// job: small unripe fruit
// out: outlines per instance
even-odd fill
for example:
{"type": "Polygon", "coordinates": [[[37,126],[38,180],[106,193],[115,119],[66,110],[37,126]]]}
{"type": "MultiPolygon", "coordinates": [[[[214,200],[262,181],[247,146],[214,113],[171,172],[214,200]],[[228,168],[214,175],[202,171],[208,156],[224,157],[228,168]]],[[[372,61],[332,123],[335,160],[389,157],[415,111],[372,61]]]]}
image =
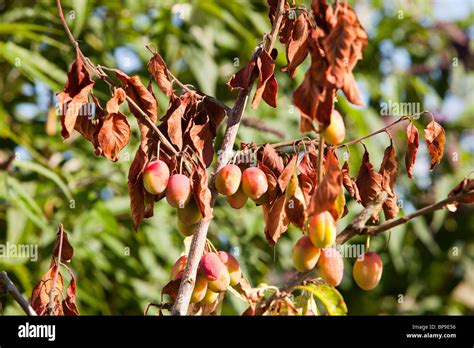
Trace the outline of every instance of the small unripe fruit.
{"type": "Polygon", "coordinates": [[[186,266],[187,258],[187,257],[185,254],[178,259],[172,267],[171,271],[171,275],[170,277],[173,281],[181,278],[186,266]]]}
{"type": "Polygon", "coordinates": [[[151,194],[156,195],[163,193],[166,189],[168,182],[170,174],[169,169],[165,162],[158,159],[148,162],[144,171],[143,176],[143,183],[146,190],[148,192],[151,194]]]}
{"type": "Polygon", "coordinates": [[[336,249],[332,248],[326,248],[322,249],[320,257],[316,267],[319,276],[327,283],[332,286],[338,286],[341,282],[343,277],[344,269],[344,264],[342,256],[336,249]]]}
{"type": "Polygon", "coordinates": [[[193,235],[195,228],[197,224],[186,226],[178,217],[177,222],[178,230],[186,237],[193,235]]]}
{"type": "Polygon", "coordinates": [[[335,220],[329,212],[326,211],[319,214],[314,215],[310,217],[308,225],[309,235],[313,245],[320,248],[324,248],[331,245],[335,242],[337,232],[335,220]]]}
{"type": "Polygon", "coordinates": [[[293,248],[292,255],[293,261],[296,269],[300,272],[304,272],[309,271],[315,267],[318,260],[320,256],[320,249],[314,246],[308,236],[303,236],[298,240],[293,248]]]}
{"type": "Polygon", "coordinates": [[[241,269],[239,263],[235,257],[228,253],[223,251],[218,251],[218,255],[220,259],[226,267],[229,273],[230,277],[230,284],[231,286],[235,286],[240,282],[242,275],[241,269]]]}
{"type": "Polygon", "coordinates": [[[225,166],[217,173],[215,181],[215,186],[217,190],[220,194],[228,196],[234,194],[238,190],[240,183],[242,174],[240,169],[237,165],[233,164],[229,164],[225,166]]]}
{"type": "Polygon", "coordinates": [[[343,142],[345,137],[345,127],[343,119],[341,115],[335,109],[331,115],[330,125],[322,131],[321,134],[324,138],[325,142],[331,145],[335,145],[339,144],[343,142]]]}
{"type": "Polygon", "coordinates": [[[202,301],[207,293],[208,283],[207,279],[202,275],[198,274],[196,277],[196,280],[194,288],[191,297],[191,303],[197,303],[202,301]]]}
{"type": "Polygon", "coordinates": [[[201,214],[199,208],[196,203],[194,199],[190,199],[189,203],[184,207],[182,208],[177,207],[177,212],[178,218],[183,224],[187,226],[194,225],[200,221],[201,219],[201,214]]]}
{"type": "Polygon", "coordinates": [[[242,185],[240,185],[238,189],[233,195],[227,196],[227,199],[230,206],[235,209],[241,209],[246,203],[248,199],[247,195],[243,192],[242,185]]]}
{"type": "Polygon", "coordinates": [[[204,297],[201,302],[201,303],[209,305],[213,304],[218,298],[219,294],[208,289],[204,297]]]}
{"type": "Polygon", "coordinates": [[[268,188],[268,184],[266,176],[264,172],[260,169],[256,167],[252,167],[245,169],[242,175],[242,188],[245,194],[250,198],[254,200],[258,200],[262,196],[265,194],[268,188]]]}
{"type": "Polygon", "coordinates": [[[169,204],[173,207],[178,208],[178,207],[182,208],[186,206],[191,196],[191,184],[189,178],[184,175],[180,174],[174,174],[169,178],[168,183],[166,190],[166,198],[169,204]]]}
{"type": "Polygon", "coordinates": [[[229,273],[225,267],[225,265],[220,275],[216,280],[208,282],[208,286],[211,291],[218,292],[225,292],[228,288],[230,284],[230,277],[229,273]]]}
{"type": "Polygon", "coordinates": [[[353,269],[353,275],[354,279],[360,288],[364,290],[370,290],[376,287],[381,279],[383,267],[382,261],[377,253],[373,252],[366,252],[363,256],[358,258],[354,264],[353,269]]]}

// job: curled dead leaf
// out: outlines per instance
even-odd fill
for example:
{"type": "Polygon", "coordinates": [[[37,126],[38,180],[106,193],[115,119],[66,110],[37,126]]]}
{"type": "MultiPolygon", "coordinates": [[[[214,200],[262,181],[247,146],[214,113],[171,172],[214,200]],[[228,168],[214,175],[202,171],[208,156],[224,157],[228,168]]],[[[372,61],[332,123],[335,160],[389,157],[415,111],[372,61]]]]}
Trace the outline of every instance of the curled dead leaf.
{"type": "Polygon", "coordinates": [[[418,150],[419,144],[419,136],[418,131],[414,124],[410,122],[407,127],[406,131],[408,140],[406,153],[405,158],[405,163],[407,174],[409,178],[413,178],[413,169],[416,159],[416,155],[418,150]]]}
{"type": "Polygon", "coordinates": [[[445,132],[443,127],[433,119],[427,126],[424,130],[425,138],[426,143],[431,157],[431,162],[430,169],[432,170],[435,166],[439,164],[442,158],[443,154],[445,139],[445,132]]]}
{"type": "Polygon", "coordinates": [[[86,119],[94,115],[83,115],[83,107],[88,101],[88,97],[92,90],[94,85],[94,81],[90,77],[88,72],[83,63],[78,50],[76,53],[76,57],[67,75],[67,81],[65,86],[63,92],[56,94],[61,112],[61,123],[62,127],[61,134],[64,139],[69,138],[76,124],[78,117],[86,119]]]}

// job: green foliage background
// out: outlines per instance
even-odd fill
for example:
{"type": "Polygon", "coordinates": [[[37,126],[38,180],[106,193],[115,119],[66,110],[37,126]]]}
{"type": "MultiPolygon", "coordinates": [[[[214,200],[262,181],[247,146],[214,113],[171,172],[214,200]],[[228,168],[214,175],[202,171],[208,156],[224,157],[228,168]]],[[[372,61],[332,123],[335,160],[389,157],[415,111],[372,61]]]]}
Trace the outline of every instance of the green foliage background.
{"type": "MultiPolygon", "coordinates": [[[[0,172],[0,243],[35,244],[39,246],[39,262],[18,258],[0,258],[0,270],[6,270],[26,297],[48,268],[56,229],[59,222],[64,224],[75,252],[71,266],[78,279],[78,305],[82,314],[141,314],[147,302],[159,302],[161,289],[168,279],[170,267],[183,251],[182,238],[175,225],[176,213],[164,202],[157,203],[154,218],[146,220],[137,233],[132,231],[126,177],[138,140],[135,124],[133,141],[121,152],[121,158],[116,164],[94,156],[92,146],[78,136],[63,142],[59,134],[60,122],[55,120],[49,135],[45,130],[49,107],[55,103],[53,95],[61,90],[74,55],[58,18],[55,1],[5,0],[0,5],[0,158],[4,159],[12,152],[18,153],[12,173],[0,172]]],[[[351,107],[342,96],[337,106],[345,115],[349,141],[381,127],[395,118],[380,116],[380,102],[415,102],[435,113],[447,132],[445,155],[441,165],[429,173],[426,146],[421,144],[413,181],[407,178],[403,164],[406,140],[403,127],[397,128],[393,134],[401,169],[397,189],[403,204],[401,215],[445,197],[451,188],[473,169],[474,132],[472,127],[474,106],[473,37],[473,8],[470,1],[456,1],[445,14],[460,13],[453,7],[464,5],[461,16],[452,20],[439,15],[439,7],[449,9],[448,0],[430,1],[375,1],[362,0],[355,8],[371,37],[363,58],[354,72],[368,104],[363,108],[351,107]],[[447,20],[469,35],[468,52],[454,42],[447,31],[435,26],[442,20],[447,20]],[[417,74],[410,68],[426,66],[428,72],[417,74]]],[[[172,71],[181,80],[232,105],[233,94],[225,86],[225,81],[246,61],[269,27],[264,1],[233,0],[175,1],[99,1],[78,0],[63,2],[67,19],[85,54],[96,64],[125,69],[127,73],[141,75],[144,83],[149,79],[145,65],[150,56],[144,45],[154,43],[172,71]]],[[[348,305],[349,314],[474,314],[474,217],[472,207],[462,207],[454,214],[441,211],[415,220],[372,240],[372,248],[380,253],[385,264],[381,285],[369,293],[358,289],[351,277],[352,259],[346,259],[345,275],[340,290],[348,305]]],[[[233,210],[220,197],[210,229],[210,238],[219,249],[232,251],[237,255],[245,273],[254,285],[263,282],[280,286],[292,274],[291,247],[301,232],[291,227],[274,249],[264,241],[262,209],[251,204],[241,210],[233,210]]],[[[284,73],[276,73],[279,84],[279,108],[275,110],[263,104],[256,110],[247,110],[245,115],[262,119],[285,133],[285,140],[300,138],[298,131],[299,115],[292,106],[292,92],[301,81],[308,64],[307,60],[293,81],[284,73]]],[[[366,141],[374,165],[377,170],[389,137],[383,134],[366,141]]],[[[238,141],[261,143],[281,141],[276,136],[241,127],[238,141]]],[[[246,306],[228,293],[222,314],[241,314],[246,306]]],[[[356,177],[363,146],[351,146],[351,174],[356,177]]],[[[2,298],[3,314],[21,314],[19,307],[9,298],[2,298]]],[[[361,208],[350,201],[349,213],[338,225],[342,229],[361,208]]],[[[167,100],[158,92],[160,116],[167,110],[167,100]]],[[[106,86],[97,81],[98,96],[104,100],[108,94],[106,86]]],[[[285,65],[284,48],[279,44],[278,68],[285,65]]],[[[428,118],[416,120],[421,138],[428,118]]]]}

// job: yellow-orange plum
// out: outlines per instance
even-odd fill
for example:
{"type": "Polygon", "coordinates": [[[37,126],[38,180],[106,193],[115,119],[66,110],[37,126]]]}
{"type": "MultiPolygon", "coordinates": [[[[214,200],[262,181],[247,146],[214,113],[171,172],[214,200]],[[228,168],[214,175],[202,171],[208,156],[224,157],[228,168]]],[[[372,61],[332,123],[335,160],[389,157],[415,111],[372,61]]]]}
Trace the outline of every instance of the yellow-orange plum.
{"type": "Polygon", "coordinates": [[[227,199],[230,206],[235,209],[241,209],[246,203],[248,199],[247,195],[243,192],[242,185],[240,185],[238,189],[233,195],[227,196],[227,199]]]}
{"type": "Polygon", "coordinates": [[[176,280],[181,278],[185,268],[186,267],[187,257],[185,254],[178,259],[172,267],[171,272],[171,277],[170,275],[171,280],[176,280]]]}
{"type": "Polygon", "coordinates": [[[231,286],[235,286],[239,283],[242,276],[241,268],[239,263],[235,257],[228,253],[223,251],[218,251],[218,255],[221,260],[226,267],[229,273],[230,277],[230,284],[231,286]]]}
{"type": "Polygon", "coordinates": [[[335,242],[337,232],[335,220],[329,212],[326,211],[319,214],[316,214],[310,217],[308,225],[309,235],[313,245],[320,248],[324,248],[331,245],[335,242]]]}
{"type": "Polygon", "coordinates": [[[193,235],[195,228],[197,224],[192,225],[188,225],[184,224],[178,217],[177,222],[178,229],[181,233],[181,234],[185,236],[186,237],[193,235]]]}
{"type": "Polygon", "coordinates": [[[216,189],[220,194],[228,196],[236,193],[240,185],[241,177],[242,174],[240,169],[237,165],[233,164],[228,164],[221,169],[216,175],[215,184],[216,189]]]}
{"type": "Polygon", "coordinates": [[[342,256],[336,249],[332,248],[326,248],[322,249],[320,257],[316,267],[319,276],[327,283],[332,286],[338,286],[341,282],[343,277],[344,269],[344,264],[342,256]]]}
{"type": "Polygon", "coordinates": [[[186,206],[191,196],[191,184],[189,178],[184,175],[180,174],[174,174],[169,178],[166,190],[166,198],[168,203],[173,207],[178,208],[178,207],[182,208],[186,206]]]}
{"type": "Polygon", "coordinates": [[[359,257],[354,264],[353,269],[353,277],[356,282],[361,289],[366,290],[370,290],[376,287],[379,283],[382,275],[383,267],[382,261],[377,253],[373,252],[367,252],[359,257]]]}
{"type": "Polygon", "coordinates": [[[337,145],[343,142],[345,138],[345,132],[346,134],[344,122],[342,117],[338,111],[334,110],[332,114],[331,113],[331,118],[329,126],[322,131],[321,134],[324,138],[325,142],[331,145],[337,145]]]}
{"type": "Polygon", "coordinates": [[[318,260],[320,256],[320,249],[314,246],[308,236],[303,236],[298,240],[293,248],[292,255],[294,265],[296,269],[300,272],[304,272],[309,271],[315,267],[318,260]]]}
{"type": "Polygon", "coordinates": [[[204,297],[201,302],[201,303],[209,305],[212,304],[218,299],[219,293],[211,291],[212,290],[207,289],[206,293],[204,297]]]}
{"type": "Polygon", "coordinates": [[[245,194],[250,198],[254,200],[257,200],[265,194],[268,188],[268,184],[266,176],[264,172],[260,169],[256,167],[251,167],[244,170],[242,174],[242,188],[245,194]]]}
{"type": "Polygon", "coordinates": [[[199,274],[196,276],[196,280],[194,288],[191,297],[191,303],[197,303],[202,301],[207,293],[208,283],[207,279],[203,276],[203,275],[199,274]]]}
{"type": "Polygon", "coordinates": [[[177,210],[178,219],[185,225],[187,226],[194,225],[200,221],[201,219],[201,214],[198,206],[193,198],[191,198],[188,204],[182,208],[178,207],[177,210]]]}
{"type": "Polygon", "coordinates": [[[168,182],[170,174],[169,169],[165,162],[158,159],[148,162],[144,171],[143,176],[143,183],[146,190],[148,193],[156,195],[163,193],[166,189],[168,182]]]}

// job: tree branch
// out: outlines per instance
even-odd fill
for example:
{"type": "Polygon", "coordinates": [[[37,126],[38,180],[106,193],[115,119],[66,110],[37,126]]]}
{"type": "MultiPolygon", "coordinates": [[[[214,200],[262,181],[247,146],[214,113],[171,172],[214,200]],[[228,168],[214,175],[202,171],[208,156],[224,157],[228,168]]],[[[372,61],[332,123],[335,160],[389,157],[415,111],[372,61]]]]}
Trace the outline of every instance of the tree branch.
{"type": "Polygon", "coordinates": [[[430,205],[424,207],[410,214],[400,218],[396,219],[392,219],[387,221],[380,225],[367,227],[364,234],[374,235],[378,234],[405,223],[419,216],[438,210],[443,209],[447,205],[451,203],[458,202],[464,198],[474,193],[474,190],[470,190],[468,191],[464,191],[440,201],[430,205]]]}
{"type": "Polygon", "coordinates": [[[280,138],[284,138],[285,134],[284,132],[270,126],[261,120],[257,118],[244,117],[241,121],[242,126],[255,129],[264,132],[272,134],[280,138]]]}
{"type": "Polygon", "coordinates": [[[376,212],[380,210],[388,195],[386,191],[381,191],[378,195],[375,200],[367,205],[354,219],[345,229],[338,234],[336,240],[336,244],[343,244],[351,238],[356,235],[361,234],[365,231],[366,223],[371,216],[376,212]]]}
{"type": "MultiPolygon", "coordinates": [[[[352,238],[357,235],[365,234],[370,235],[377,235],[392,228],[405,223],[417,217],[443,208],[450,203],[458,202],[469,196],[474,195],[474,189],[463,191],[457,194],[435,203],[424,207],[406,216],[400,218],[389,220],[380,225],[374,226],[366,226],[367,220],[371,217],[373,213],[379,210],[387,198],[387,193],[383,190],[377,197],[377,198],[361,211],[347,227],[337,235],[336,244],[340,245],[345,243],[352,238]]],[[[296,286],[302,283],[305,279],[309,277],[313,270],[306,272],[298,272],[280,291],[282,294],[290,292],[296,286]]],[[[267,300],[263,306],[259,308],[259,313],[264,312],[273,299],[275,295],[267,300]]]]}
{"type": "MultiPolygon", "coordinates": [[[[360,142],[366,139],[381,133],[385,132],[389,129],[397,124],[414,118],[420,116],[424,114],[431,114],[431,112],[425,110],[419,113],[411,115],[405,115],[400,117],[400,118],[384,127],[369,134],[360,138],[355,139],[345,143],[337,145],[336,148],[340,148],[349,146],[360,142]]],[[[290,140],[277,143],[268,144],[274,148],[277,148],[293,146],[308,145],[314,144],[319,146],[319,139],[299,139],[297,140],[290,140]]]]}
{"type": "Polygon", "coordinates": [[[432,115],[430,111],[425,110],[421,112],[411,115],[406,115],[402,116],[397,120],[382,128],[367,135],[357,139],[341,144],[337,146],[339,148],[349,146],[360,142],[375,135],[385,132],[390,128],[401,122],[413,119],[413,118],[422,116],[424,114],[428,114],[432,115]]]}
{"type": "MultiPolygon", "coordinates": [[[[203,253],[210,221],[201,220],[194,231],[187,262],[186,267],[183,274],[178,293],[172,312],[173,315],[187,315],[189,304],[192,292],[194,288],[197,271],[200,260],[203,253]]],[[[241,119],[248,100],[250,91],[255,79],[253,78],[248,88],[241,90],[238,95],[234,106],[228,116],[227,125],[222,144],[216,165],[210,178],[208,186],[211,192],[211,208],[213,208],[217,197],[217,192],[214,185],[215,175],[223,166],[225,166],[230,158],[241,119]]],[[[285,0],[278,0],[277,10],[271,33],[266,39],[264,44],[264,48],[267,52],[271,52],[277,36],[280,26],[284,9],[285,0]]],[[[259,46],[254,50],[253,55],[257,54],[261,48],[259,46]]]]}
{"type": "Polygon", "coordinates": [[[37,314],[26,299],[24,298],[10,279],[5,271],[1,271],[0,274],[0,289],[2,293],[10,294],[13,298],[20,306],[27,315],[32,316],[37,316],[37,314]]]}

